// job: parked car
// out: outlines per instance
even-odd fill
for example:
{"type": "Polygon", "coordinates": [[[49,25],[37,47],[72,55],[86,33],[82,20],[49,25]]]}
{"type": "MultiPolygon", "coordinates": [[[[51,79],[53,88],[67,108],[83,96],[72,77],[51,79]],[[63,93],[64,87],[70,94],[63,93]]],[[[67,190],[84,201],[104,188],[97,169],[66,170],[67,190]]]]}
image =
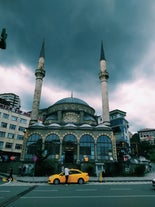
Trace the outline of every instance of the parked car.
{"type": "MultiPolygon", "coordinates": [[[[89,176],[87,172],[83,172],[77,169],[70,169],[69,174],[68,183],[74,183],[83,184],[88,182],[89,180],[89,176]]],[[[66,180],[64,172],[59,173],[61,174],[56,174],[49,176],[48,181],[49,184],[56,184],[65,183],[66,180]]]]}
{"type": "Polygon", "coordinates": [[[152,185],[155,189],[155,177],[152,181],[152,185]]]}

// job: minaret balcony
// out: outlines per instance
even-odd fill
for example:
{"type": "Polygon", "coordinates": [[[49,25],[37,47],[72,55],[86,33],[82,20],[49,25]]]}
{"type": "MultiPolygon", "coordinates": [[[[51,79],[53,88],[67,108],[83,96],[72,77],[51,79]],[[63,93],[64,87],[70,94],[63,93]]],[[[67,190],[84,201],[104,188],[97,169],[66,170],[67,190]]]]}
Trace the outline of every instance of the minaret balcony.
{"type": "Polygon", "coordinates": [[[42,78],[45,77],[45,70],[40,69],[36,69],[35,72],[35,76],[38,77],[42,78]]]}
{"type": "Polygon", "coordinates": [[[106,70],[105,72],[100,71],[99,75],[99,79],[102,80],[107,80],[109,78],[109,74],[106,70]]]}

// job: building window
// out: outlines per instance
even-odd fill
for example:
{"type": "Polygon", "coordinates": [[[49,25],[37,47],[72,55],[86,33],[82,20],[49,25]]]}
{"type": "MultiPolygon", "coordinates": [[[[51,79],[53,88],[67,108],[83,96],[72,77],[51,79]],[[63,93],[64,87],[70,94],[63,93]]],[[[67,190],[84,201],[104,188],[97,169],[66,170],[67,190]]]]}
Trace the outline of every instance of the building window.
{"type": "Polygon", "coordinates": [[[15,130],[16,129],[16,125],[10,124],[9,129],[15,130]]]}
{"type": "Polygon", "coordinates": [[[7,137],[11,139],[13,139],[15,135],[12,133],[8,133],[8,136],[7,137]]]}
{"type": "Polygon", "coordinates": [[[5,148],[11,149],[13,144],[8,142],[5,144],[5,148]]]}
{"type": "Polygon", "coordinates": [[[24,139],[24,135],[19,135],[18,133],[17,138],[17,140],[23,140],[24,139]]]}
{"type": "Polygon", "coordinates": [[[3,148],[3,144],[5,143],[0,141],[0,150],[4,149],[3,148]]]}
{"type": "Polygon", "coordinates": [[[3,113],[3,118],[5,119],[9,119],[9,114],[3,113]]]}
{"type": "Polygon", "coordinates": [[[16,144],[15,147],[15,149],[20,150],[22,149],[22,144],[16,144]]]}
{"type": "Polygon", "coordinates": [[[24,132],[25,131],[25,127],[23,127],[19,126],[18,130],[24,132]]]}
{"type": "Polygon", "coordinates": [[[45,150],[47,150],[47,153],[50,154],[50,157],[53,158],[53,159],[58,157],[60,152],[60,139],[58,135],[54,134],[51,134],[47,136],[45,142],[45,150]]]}
{"type": "Polygon", "coordinates": [[[5,135],[6,133],[2,131],[0,131],[0,137],[5,137],[5,135]]]}
{"type": "Polygon", "coordinates": [[[27,120],[22,118],[20,119],[20,123],[25,124],[27,124],[27,120]]]}
{"type": "Polygon", "coordinates": [[[109,137],[105,136],[100,136],[97,140],[97,159],[100,160],[110,160],[110,158],[112,151],[112,143],[109,137]]]}
{"type": "Polygon", "coordinates": [[[18,117],[14,116],[11,116],[11,120],[14,121],[18,121],[18,117]]]}
{"type": "Polygon", "coordinates": [[[1,127],[3,128],[7,128],[7,123],[3,122],[1,122],[1,127]]]}
{"type": "Polygon", "coordinates": [[[94,151],[95,147],[94,145],[94,141],[93,137],[87,134],[86,134],[82,136],[80,140],[80,160],[86,161],[94,159],[94,151]]]}

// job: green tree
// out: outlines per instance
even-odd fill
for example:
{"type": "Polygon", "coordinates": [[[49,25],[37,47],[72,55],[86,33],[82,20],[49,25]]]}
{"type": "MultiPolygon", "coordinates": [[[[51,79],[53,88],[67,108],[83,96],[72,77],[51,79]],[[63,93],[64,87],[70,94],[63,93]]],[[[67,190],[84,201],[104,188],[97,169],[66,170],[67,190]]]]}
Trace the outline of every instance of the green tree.
{"type": "Polygon", "coordinates": [[[155,163],[155,148],[153,146],[152,149],[150,149],[148,153],[148,157],[150,161],[155,163]]]}

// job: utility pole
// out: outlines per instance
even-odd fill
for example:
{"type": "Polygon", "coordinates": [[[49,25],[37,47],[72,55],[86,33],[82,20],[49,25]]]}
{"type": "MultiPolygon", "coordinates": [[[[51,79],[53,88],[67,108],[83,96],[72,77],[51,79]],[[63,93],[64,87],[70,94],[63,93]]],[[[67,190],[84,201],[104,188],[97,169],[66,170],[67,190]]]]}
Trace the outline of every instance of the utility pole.
{"type": "Polygon", "coordinates": [[[7,29],[3,28],[1,33],[0,44],[0,48],[2,49],[6,49],[6,41],[7,35],[6,30],[7,29]]]}

